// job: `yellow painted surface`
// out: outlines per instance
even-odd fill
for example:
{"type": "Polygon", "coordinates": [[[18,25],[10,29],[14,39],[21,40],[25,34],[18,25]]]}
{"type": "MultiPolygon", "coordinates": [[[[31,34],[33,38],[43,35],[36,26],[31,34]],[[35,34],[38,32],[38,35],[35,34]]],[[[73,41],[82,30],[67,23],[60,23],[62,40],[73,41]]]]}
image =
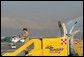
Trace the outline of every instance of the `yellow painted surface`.
{"type": "Polygon", "coordinates": [[[33,39],[35,40],[34,43],[34,49],[32,50],[26,55],[24,56],[42,56],[42,51],[41,47],[42,43],[41,45],[41,40],[38,39],[38,40],[33,39]]]}
{"type": "MultiPolygon", "coordinates": [[[[43,56],[68,56],[68,44],[62,45],[61,43],[61,39],[68,39],[66,38],[43,38],[43,56]],[[46,49],[47,45],[48,46],[54,47],[52,48],[53,50],[51,54],[50,49],[46,49]],[[62,50],[56,51],[58,50],[54,51],[54,49],[64,49],[62,50]],[[59,52],[60,52],[60,53],[59,54],[59,52]]],[[[68,42],[67,41],[67,43],[68,43],[68,42]]]]}
{"type": "Polygon", "coordinates": [[[74,39],[74,45],[77,52],[79,56],[83,56],[83,40],[78,39],[74,39]],[[81,41],[81,43],[79,44],[75,44],[75,40],[81,41]]]}
{"type": "Polygon", "coordinates": [[[24,56],[43,56],[42,53],[43,55],[42,49],[35,50],[35,49],[31,51],[26,55],[24,56]]]}
{"type": "Polygon", "coordinates": [[[29,41],[22,46],[14,52],[10,53],[6,53],[2,56],[17,56],[20,52],[24,51],[25,48],[29,46],[33,43],[34,43],[34,49],[33,49],[26,55],[24,56],[68,56],[68,41],[67,43],[68,39],[66,38],[43,38],[42,41],[38,39],[33,39],[29,41]],[[66,39],[66,44],[61,44],[61,39],[66,39]],[[47,47],[49,46],[53,47],[52,50],[53,50],[51,54],[50,49],[46,48],[47,47]]]}

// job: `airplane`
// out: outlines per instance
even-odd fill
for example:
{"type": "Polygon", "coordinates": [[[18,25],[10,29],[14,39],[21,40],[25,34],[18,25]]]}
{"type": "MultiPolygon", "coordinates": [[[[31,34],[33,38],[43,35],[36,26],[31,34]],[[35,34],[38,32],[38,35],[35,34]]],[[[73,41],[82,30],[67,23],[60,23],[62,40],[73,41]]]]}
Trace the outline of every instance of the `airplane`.
{"type": "MultiPolygon", "coordinates": [[[[60,29],[61,33],[62,36],[70,39],[67,41],[69,41],[68,46],[68,54],[70,54],[74,52],[72,51],[76,51],[73,53],[77,53],[76,50],[74,43],[74,35],[75,35],[80,32],[84,32],[80,29],[76,30],[77,31],[72,32],[75,27],[76,26],[78,22],[76,20],[70,29],[68,33],[67,30],[65,23],[61,23],[61,21],[58,21],[58,25],[60,29]]],[[[79,40],[79,39],[78,38],[78,40],[79,40]]]]}
{"type": "Polygon", "coordinates": [[[12,35],[10,39],[11,41],[12,42],[10,46],[12,47],[10,48],[16,48],[16,45],[15,44],[19,42],[23,42],[22,43],[24,42],[24,37],[22,37],[20,38],[15,35],[13,35],[13,37],[12,35]]]}

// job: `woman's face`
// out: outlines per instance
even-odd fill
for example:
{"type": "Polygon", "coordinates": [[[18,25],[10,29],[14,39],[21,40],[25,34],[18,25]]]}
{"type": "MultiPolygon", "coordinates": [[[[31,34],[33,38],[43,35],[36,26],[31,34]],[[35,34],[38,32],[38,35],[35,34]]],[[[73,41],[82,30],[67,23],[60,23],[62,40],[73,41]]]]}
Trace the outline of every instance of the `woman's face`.
{"type": "Polygon", "coordinates": [[[26,32],[26,30],[23,30],[23,32],[26,32]]]}

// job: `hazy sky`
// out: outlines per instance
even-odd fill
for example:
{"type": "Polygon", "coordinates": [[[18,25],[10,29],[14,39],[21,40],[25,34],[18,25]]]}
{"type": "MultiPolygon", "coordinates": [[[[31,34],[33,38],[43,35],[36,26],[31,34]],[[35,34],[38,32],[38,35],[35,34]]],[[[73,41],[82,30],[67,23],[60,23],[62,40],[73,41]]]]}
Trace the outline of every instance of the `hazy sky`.
{"type": "Polygon", "coordinates": [[[1,1],[1,36],[11,36],[9,35],[17,34],[17,32],[21,31],[20,29],[24,27],[27,27],[29,31],[30,35],[32,35],[32,34],[36,36],[42,35],[43,34],[44,36],[45,34],[49,37],[56,37],[59,33],[56,31],[59,29],[58,24],[57,24],[59,20],[65,23],[66,23],[71,20],[78,17],[83,16],[83,2],[81,1],[1,1]],[[39,33],[43,33],[41,34],[39,33]]]}

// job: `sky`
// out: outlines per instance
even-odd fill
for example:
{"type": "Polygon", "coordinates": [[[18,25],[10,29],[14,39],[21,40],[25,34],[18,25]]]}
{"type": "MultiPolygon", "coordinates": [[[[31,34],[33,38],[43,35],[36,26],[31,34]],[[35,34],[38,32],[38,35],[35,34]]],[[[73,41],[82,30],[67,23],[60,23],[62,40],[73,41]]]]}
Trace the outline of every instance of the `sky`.
{"type": "Polygon", "coordinates": [[[27,27],[25,28],[29,28],[28,29],[30,36],[36,36],[34,37],[40,36],[53,37],[57,37],[59,34],[58,29],[59,31],[58,22],[59,21],[64,22],[65,24],[71,20],[72,20],[81,16],[83,16],[83,2],[81,1],[1,1],[1,36],[6,36],[17,35],[17,34],[22,32],[22,28],[27,27]]]}

